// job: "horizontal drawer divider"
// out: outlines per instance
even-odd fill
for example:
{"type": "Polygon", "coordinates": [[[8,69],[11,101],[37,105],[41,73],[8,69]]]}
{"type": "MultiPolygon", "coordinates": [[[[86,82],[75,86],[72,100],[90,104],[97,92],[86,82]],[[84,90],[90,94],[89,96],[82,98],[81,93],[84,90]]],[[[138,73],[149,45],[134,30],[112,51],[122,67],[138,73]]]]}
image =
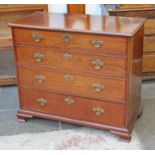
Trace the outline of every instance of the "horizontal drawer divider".
{"type": "Polygon", "coordinates": [[[87,96],[83,96],[79,94],[75,93],[70,93],[69,91],[69,93],[66,91],[60,90],[62,91],[58,90],[54,89],[56,88],[50,89],[44,89],[31,86],[33,87],[22,86],[21,84],[17,85],[19,86],[19,88],[29,89],[37,91],[47,92],[48,93],[53,93],[51,92],[65,95],[68,95],[69,97],[69,95],[78,97],[92,99],[96,100],[100,100],[108,102],[112,102],[117,103],[124,104],[128,103],[124,100],[114,99],[110,98],[106,98],[102,99],[98,97],[94,98],[96,97],[87,96]]]}

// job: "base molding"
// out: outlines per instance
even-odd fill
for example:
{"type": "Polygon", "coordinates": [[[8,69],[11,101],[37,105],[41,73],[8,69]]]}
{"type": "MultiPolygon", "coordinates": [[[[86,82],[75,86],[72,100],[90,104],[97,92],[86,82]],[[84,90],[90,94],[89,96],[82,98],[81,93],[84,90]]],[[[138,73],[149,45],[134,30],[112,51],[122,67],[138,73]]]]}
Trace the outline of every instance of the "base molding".
{"type": "Polygon", "coordinates": [[[91,122],[78,120],[67,118],[60,116],[53,115],[39,112],[32,111],[21,109],[17,112],[17,117],[19,121],[24,122],[28,119],[35,117],[45,118],[47,119],[65,122],[69,123],[76,124],[83,126],[96,128],[99,129],[108,131],[115,135],[116,135],[120,138],[119,139],[124,141],[125,140],[126,142],[130,142],[131,138],[131,133],[132,131],[131,126],[129,129],[124,127],[119,127],[108,125],[102,124],[91,122]]]}
{"type": "Polygon", "coordinates": [[[18,111],[16,116],[17,116],[18,121],[24,122],[29,118],[33,118],[35,116],[27,114],[19,110],[20,111],[18,111]]]}
{"type": "Polygon", "coordinates": [[[0,76],[0,86],[14,85],[16,85],[17,84],[16,77],[17,76],[0,76]]]}
{"type": "Polygon", "coordinates": [[[121,140],[128,142],[130,142],[131,138],[131,133],[129,132],[123,132],[115,131],[111,130],[110,132],[118,136],[119,138],[119,140],[123,141],[121,140]]]}

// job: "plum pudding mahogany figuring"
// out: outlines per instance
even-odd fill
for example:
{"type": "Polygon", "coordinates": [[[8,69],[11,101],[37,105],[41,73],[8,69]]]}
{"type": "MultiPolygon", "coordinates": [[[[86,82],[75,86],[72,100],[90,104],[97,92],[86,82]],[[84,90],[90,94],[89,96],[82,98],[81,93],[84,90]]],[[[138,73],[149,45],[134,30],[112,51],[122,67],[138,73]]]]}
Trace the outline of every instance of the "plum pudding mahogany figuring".
{"type": "Polygon", "coordinates": [[[9,23],[12,29],[14,49],[16,64],[20,105],[20,109],[17,114],[19,120],[24,121],[28,118],[39,117],[54,120],[58,120],[71,123],[107,130],[119,136],[121,139],[130,140],[134,123],[137,117],[141,115],[142,111],[141,104],[141,86],[143,41],[144,19],[140,18],[114,17],[109,17],[89,15],[52,13],[45,13],[37,12],[26,16],[15,22],[9,23]]]}

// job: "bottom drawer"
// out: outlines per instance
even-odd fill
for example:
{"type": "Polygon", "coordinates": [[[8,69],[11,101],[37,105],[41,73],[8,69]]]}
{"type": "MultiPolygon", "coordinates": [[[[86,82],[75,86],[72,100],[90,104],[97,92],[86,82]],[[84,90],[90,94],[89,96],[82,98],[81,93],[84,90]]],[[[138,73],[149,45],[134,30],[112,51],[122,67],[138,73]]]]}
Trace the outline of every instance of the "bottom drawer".
{"type": "Polygon", "coordinates": [[[98,100],[83,98],[67,95],[58,94],[54,93],[50,93],[38,91],[33,91],[35,90],[21,88],[20,90],[21,100],[21,106],[19,106],[23,109],[41,112],[60,116],[73,119],[99,123],[104,124],[118,126],[124,126],[125,115],[124,104],[115,103],[105,102],[98,100]]]}
{"type": "Polygon", "coordinates": [[[154,72],[155,70],[155,54],[147,54],[149,55],[144,55],[143,60],[143,72],[154,72]]]}

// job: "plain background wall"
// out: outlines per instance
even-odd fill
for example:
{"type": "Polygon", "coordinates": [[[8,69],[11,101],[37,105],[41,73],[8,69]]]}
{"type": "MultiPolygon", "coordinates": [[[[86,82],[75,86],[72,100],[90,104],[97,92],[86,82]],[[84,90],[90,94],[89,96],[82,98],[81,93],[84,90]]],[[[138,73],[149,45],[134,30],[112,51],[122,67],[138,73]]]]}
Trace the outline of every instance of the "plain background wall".
{"type": "MultiPolygon", "coordinates": [[[[92,14],[101,15],[101,9],[99,4],[86,4],[86,14],[92,14]]],[[[67,11],[67,5],[65,4],[50,4],[48,5],[49,11],[50,12],[59,12],[66,13],[67,11]]]]}
{"type": "Polygon", "coordinates": [[[49,12],[59,12],[66,13],[67,11],[67,5],[65,4],[48,4],[48,8],[49,12]]]}

